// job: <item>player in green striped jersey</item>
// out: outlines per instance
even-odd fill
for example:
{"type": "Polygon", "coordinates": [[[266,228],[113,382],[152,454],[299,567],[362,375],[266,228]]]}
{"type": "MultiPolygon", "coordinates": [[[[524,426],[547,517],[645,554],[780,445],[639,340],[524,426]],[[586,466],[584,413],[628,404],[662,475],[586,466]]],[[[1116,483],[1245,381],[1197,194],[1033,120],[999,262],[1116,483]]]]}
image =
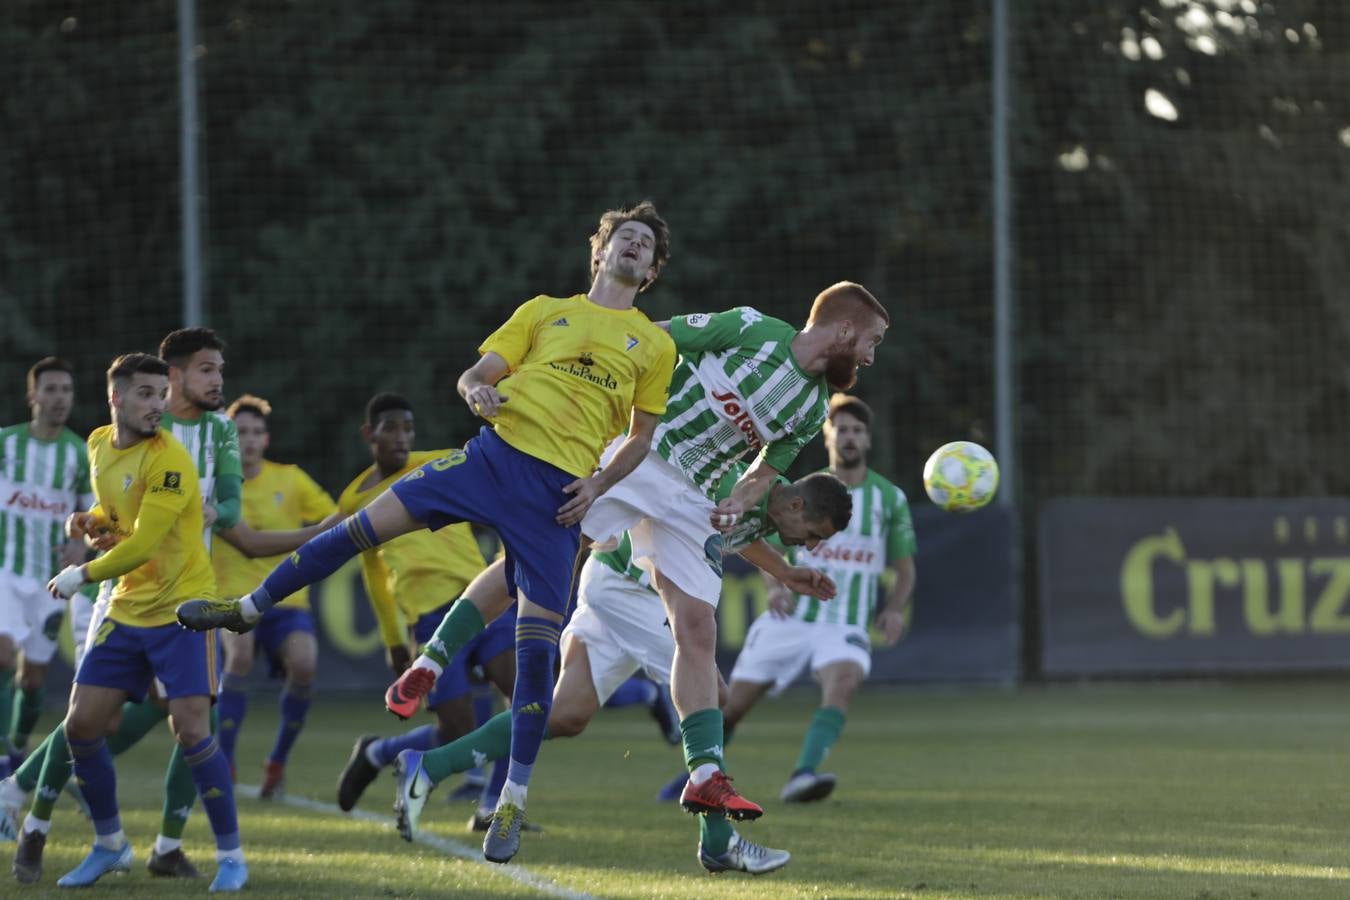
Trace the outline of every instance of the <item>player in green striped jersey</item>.
{"type": "MultiPolygon", "coordinates": [[[[671,694],[681,716],[687,767],[691,774],[680,802],[690,812],[720,811],[735,818],[754,819],[763,809],[736,793],[722,769],[722,720],[717,701],[715,609],[721,593],[721,545],[734,536],[739,518],[758,503],[824,424],[829,387],[848,388],[856,379],[858,367],[870,364],[890,322],[884,307],[862,285],[841,281],[818,294],[802,331],[747,306],[714,315],[700,314],[673,318],[668,325],[680,354],[666,409],[653,438],[653,450],[639,466],[594,503],[582,523],[583,534],[602,544],[626,531],[632,536],[635,562],[648,570],[666,605],[677,645],[671,694]],[[713,489],[737,459],[751,452],[757,457],[728,497],[713,503],[713,489]]],[[[809,580],[796,575],[776,553],[742,552],[743,556],[797,590],[829,600],[835,585],[813,569],[809,580]]]]}
{"type": "MultiPolygon", "coordinates": [[[[41,709],[43,681],[56,648],[56,636],[67,605],[48,594],[44,583],[65,566],[85,562],[86,554],[82,545],[64,538],[64,518],[76,510],[89,508],[92,498],[85,442],[66,426],[74,403],[73,368],[64,360],[48,356],[32,366],[27,374],[27,399],[31,412],[30,421],[0,429],[0,778],[10,774],[11,751],[21,750],[41,709]]],[[[83,595],[72,598],[70,604],[89,604],[83,595]]],[[[0,834],[6,823],[0,819],[0,834]]]]}
{"type": "MultiPolygon", "coordinates": [[[[630,536],[624,533],[615,548],[594,553],[586,561],[579,576],[577,606],[562,637],[562,668],[548,720],[548,738],[578,736],[619,685],[641,668],[657,683],[668,683],[675,647],[664,608],[647,572],[633,563],[630,536]]],[[[756,508],[748,511],[722,549],[733,554],[776,534],[783,545],[810,548],[829,538],[850,521],[852,499],[846,487],[831,475],[818,473],[791,483],[780,477],[756,508]]],[[[395,809],[398,828],[405,839],[412,840],[429,791],[452,774],[507,754],[510,743],[510,719],[505,712],[462,739],[429,751],[406,751],[398,757],[395,809]]],[[[760,874],[785,866],[791,856],[785,851],[762,847],[736,834],[724,815],[714,813],[702,819],[698,860],[709,872],[738,871],[760,874]]],[[[745,467],[739,462],[723,479],[717,496],[727,496],[745,467]]],[[[506,605],[504,597],[482,611],[488,618],[506,605]]]]}
{"type": "Polygon", "coordinates": [[[901,638],[916,578],[914,559],[917,544],[905,493],[867,466],[872,420],[871,409],[857,397],[837,393],[831,400],[824,433],[830,461],[829,471],[848,486],[852,495],[852,515],[847,528],[813,548],[789,548],[788,555],[795,564],[821,567],[839,586],[839,595],[828,604],[772,584],[769,609],[753,623],[731,676],[730,697],[723,714],[729,732],[770,689],[781,691],[808,666],[821,685],[821,703],[809,726],[794,770],[780,796],[787,803],[821,800],[833,790],[837,776],[816,771],[840,735],[850,699],[871,669],[868,631],[883,580],[891,581],[875,623],[890,647],[901,638]]]}

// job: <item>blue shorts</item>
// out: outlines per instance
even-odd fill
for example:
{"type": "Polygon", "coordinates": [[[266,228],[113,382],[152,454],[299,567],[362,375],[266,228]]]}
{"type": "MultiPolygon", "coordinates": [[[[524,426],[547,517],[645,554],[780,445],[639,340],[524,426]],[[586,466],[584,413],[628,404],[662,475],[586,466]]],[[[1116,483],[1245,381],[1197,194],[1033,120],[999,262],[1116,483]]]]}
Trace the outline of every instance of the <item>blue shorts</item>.
{"type": "Polygon", "coordinates": [[[312,614],[308,609],[293,607],[275,606],[266,610],[253,632],[255,639],[255,646],[260,647],[267,655],[269,663],[269,674],[273,677],[281,677],[286,673],[282,655],[282,648],[285,641],[291,634],[299,632],[315,635],[316,631],[312,614]]]}
{"type": "Polygon", "coordinates": [[[110,688],[125,691],[129,699],[138,702],[144,699],[153,680],[157,678],[163,685],[165,699],[195,696],[215,696],[218,688],[220,658],[218,636],[214,630],[203,633],[186,630],[176,623],[150,627],[136,627],[105,619],[95,636],[94,643],[86,651],[75,679],[76,683],[110,688]]]}
{"type": "Polygon", "coordinates": [[[521,592],[531,601],[562,616],[566,614],[580,538],[580,525],[565,527],[555,523],[556,511],[571,498],[561,489],[577,477],[510,446],[487,426],[460,451],[422,465],[393,484],[391,488],[414,519],[435,531],[449,524],[465,521],[495,527],[506,549],[508,590],[517,598],[521,592]]]}
{"type": "MultiPolygon", "coordinates": [[[[444,670],[427,698],[427,708],[433,708],[443,702],[456,699],[469,693],[471,689],[470,675],[474,667],[483,665],[502,653],[514,648],[515,638],[516,610],[512,606],[466,644],[444,670]]],[[[452,604],[447,604],[419,617],[414,627],[414,637],[420,647],[430,640],[452,604]]]]}

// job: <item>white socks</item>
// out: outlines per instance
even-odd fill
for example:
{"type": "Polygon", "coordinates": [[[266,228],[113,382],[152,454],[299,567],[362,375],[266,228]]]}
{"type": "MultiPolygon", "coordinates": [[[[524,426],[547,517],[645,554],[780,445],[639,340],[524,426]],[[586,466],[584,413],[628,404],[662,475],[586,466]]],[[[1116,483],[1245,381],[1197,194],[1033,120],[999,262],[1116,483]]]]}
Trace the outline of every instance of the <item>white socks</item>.
{"type": "Polygon", "coordinates": [[[154,848],[154,852],[159,855],[164,855],[182,847],[182,840],[169,838],[161,834],[157,836],[154,848]]]}
{"type": "Polygon", "coordinates": [[[720,770],[716,764],[710,763],[704,763],[696,768],[690,775],[690,779],[695,786],[701,785],[720,770]]]}

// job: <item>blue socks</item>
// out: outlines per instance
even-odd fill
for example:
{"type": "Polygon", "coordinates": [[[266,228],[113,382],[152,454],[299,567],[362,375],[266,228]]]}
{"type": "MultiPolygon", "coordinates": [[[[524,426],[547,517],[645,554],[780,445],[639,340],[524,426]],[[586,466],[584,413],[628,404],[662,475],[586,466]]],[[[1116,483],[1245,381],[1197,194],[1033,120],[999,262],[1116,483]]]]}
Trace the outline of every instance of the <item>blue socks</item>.
{"type": "Polygon", "coordinates": [[[634,676],[619,685],[604,704],[606,708],[621,708],[626,706],[637,705],[651,706],[656,700],[659,688],[652,682],[640,677],[634,676]]]}
{"type": "Polygon", "coordinates": [[[225,672],[218,696],[217,708],[219,717],[219,741],[221,749],[230,763],[234,761],[236,744],[239,732],[246,713],[247,695],[245,691],[248,679],[225,672]]]}
{"type": "Polygon", "coordinates": [[[510,765],[507,777],[510,782],[523,787],[528,785],[539,748],[543,740],[549,712],[552,704],[553,674],[562,624],[538,617],[520,617],[517,622],[516,637],[517,674],[512,705],[512,737],[510,765]]]}
{"type": "Polygon", "coordinates": [[[215,836],[218,850],[224,852],[240,850],[240,839],[233,791],[228,761],[220,749],[217,739],[213,734],[192,747],[184,748],[183,752],[215,836]]]}
{"type": "Polygon", "coordinates": [[[312,701],[312,686],[298,686],[287,680],[280,701],[280,721],[274,745],[269,756],[269,761],[284,764],[303,726],[312,701]]]}
{"type": "Polygon", "coordinates": [[[74,773],[88,804],[97,835],[110,835],[121,831],[121,827],[116,794],[116,782],[112,756],[104,739],[100,737],[92,741],[78,741],[67,737],[67,741],[72,757],[74,773]]]}
{"type": "Polygon", "coordinates": [[[259,611],[264,611],[299,590],[327,577],[360,552],[373,548],[379,544],[366,512],[362,510],[308,541],[275,568],[251,595],[253,603],[259,611]]]}
{"type": "Polygon", "coordinates": [[[371,744],[367,749],[367,759],[381,767],[392,764],[400,752],[407,750],[426,751],[439,746],[442,742],[435,725],[425,725],[412,730],[402,735],[381,739],[371,744]]]}

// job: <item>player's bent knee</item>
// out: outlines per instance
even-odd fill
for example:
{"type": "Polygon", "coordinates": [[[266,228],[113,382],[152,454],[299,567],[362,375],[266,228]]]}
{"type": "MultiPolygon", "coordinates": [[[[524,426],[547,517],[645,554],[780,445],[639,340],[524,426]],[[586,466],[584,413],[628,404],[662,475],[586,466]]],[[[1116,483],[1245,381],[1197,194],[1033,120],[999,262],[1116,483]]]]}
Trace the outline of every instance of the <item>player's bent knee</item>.
{"type": "Polygon", "coordinates": [[[572,710],[559,710],[555,706],[550,715],[547,725],[549,736],[553,738],[573,737],[581,734],[585,729],[589,721],[589,717],[572,710]]]}

